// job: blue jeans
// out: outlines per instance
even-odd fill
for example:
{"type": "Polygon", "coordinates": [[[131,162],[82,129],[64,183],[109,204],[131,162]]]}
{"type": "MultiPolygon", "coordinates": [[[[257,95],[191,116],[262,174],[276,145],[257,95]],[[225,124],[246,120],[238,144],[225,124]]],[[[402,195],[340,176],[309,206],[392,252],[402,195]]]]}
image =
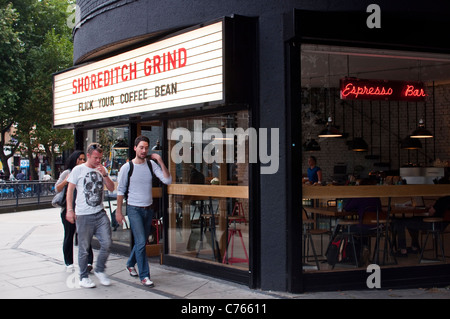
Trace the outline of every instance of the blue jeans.
{"type": "Polygon", "coordinates": [[[137,264],[141,281],[146,277],[150,278],[150,274],[147,255],[146,252],[146,243],[151,231],[153,212],[152,208],[145,208],[128,205],[127,208],[127,213],[134,240],[134,245],[127,263],[127,267],[133,267],[137,264]]]}
{"type": "Polygon", "coordinates": [[[89,215],[76,215],[76,224],[78,235],[78,246],[79,251],[78,256],[78,260],[80,271],[80,280],[88,277],[87,267],[89,255],[89,250],[93,236],[95,235],[100,244],[100,249],[96,263],[95,272],[104,272],[108,256],[109,256],[111,244],[111,234],[110,221],[104,210],[103,210],[98,213],[89,215]]]}

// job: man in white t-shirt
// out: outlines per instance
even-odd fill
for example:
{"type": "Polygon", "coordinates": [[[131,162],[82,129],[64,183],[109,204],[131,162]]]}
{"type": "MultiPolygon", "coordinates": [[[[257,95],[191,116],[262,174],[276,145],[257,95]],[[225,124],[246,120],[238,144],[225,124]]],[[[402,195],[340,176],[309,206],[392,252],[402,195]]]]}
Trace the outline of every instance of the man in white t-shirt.
{"type": "Polygon", "coordinates": [[[88,275],[88,258],[90,244],[94,234],[100,243],[100,248],[94,272],[97,277],[103,285],[110,285],[110,281],[104,272],[111,244],[111,233],[110,222],[103,205],[104,184],[109,191],[114,191],[114,182],[110,179],[106,170],[101,164],[103,151],[99,143],[91,143],[87,149],[87,162],[74,167],[69,176],[68,181],[67,200],[67,208],[66,219],[71,223],[76,223],[78,235],[78,262],[80,270],[80,286],[86,288],[91,288],[95,287],[95,283],[91,281],[88,275]],[[76,204],[76,212],[73,208],[73,195],[75,187],[77,191],[76,204]]]}
{"type": "Polygon", "coordinates": [[[145,245],[151,231],[153,212],[151,205],[153,201],[152,194],[152,181],[153,177],[149,164],[151,165],[154,175],[158,178],[165,184],[170,184],[172,180],[171,175],[162,160],[161,156],[155,153],[150,155],[152,160],[148,163],[146,158],[149,148],[149,139],[144,136],[138,136],[135,140],[135,144],[134,149],[136,153],[136,157],[132,160],[133,169],[130,177],[128,186],[128,177],[130,170],[130,162],[123,165],[120,170],[118,180],[116,219],[119,224],[123,224],[124,218],[122,211],[122,204],[124,196],[128,189],[127,208],[127,213],[135,244],[132,249],[130,256],[127,262],[126,268],[131,276],[138,276],[134,266],[138,265],[140,281],[143,285],[149,287],[155,286],[150,279],[150,274],[145,245]]]}

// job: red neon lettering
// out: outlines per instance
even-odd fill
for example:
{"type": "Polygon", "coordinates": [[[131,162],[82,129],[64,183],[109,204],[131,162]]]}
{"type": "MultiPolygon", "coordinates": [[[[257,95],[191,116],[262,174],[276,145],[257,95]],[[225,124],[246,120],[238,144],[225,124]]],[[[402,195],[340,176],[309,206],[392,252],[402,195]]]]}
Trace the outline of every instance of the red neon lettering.
{"type": "Polygon", "coordinates": [[[368,96],[384,96],[388,95],[388,96],[393,94],[393,89],[390,87],[387,88],[383,87],[380,88],[379,86],[374,87],[360,86],[355,85],[352,83],[348,83],[344,88],[341,93],[344,98],[350,95],[354,95],[355,98],[358,98],[359,95],[368,96]]]}
{"type": "Polygon", "coordinates": [[[416,97],[425,97],[426,95],[423,89],[414,89],[416,88],[412,85],[407,85],[404,96],[407,97],[411,96],[416,97]]]}

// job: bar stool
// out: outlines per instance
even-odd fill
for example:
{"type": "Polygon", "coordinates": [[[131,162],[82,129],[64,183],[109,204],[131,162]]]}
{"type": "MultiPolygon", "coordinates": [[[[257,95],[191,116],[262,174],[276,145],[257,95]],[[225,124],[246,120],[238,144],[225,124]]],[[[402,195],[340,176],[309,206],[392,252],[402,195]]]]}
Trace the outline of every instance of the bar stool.
{"type": "Polygon", "coordinates": [[[424,244],[422,245],[422,249],[421,254],[419,259],[419,263],[421,263],[424,258],[423,257],[426,245],[430,234],[431,234],[434,240],[435,244],[435,259],[433,260],[439,261],[438,254],[438,245],[441,251],[442,261],[445,262],[445,257],[442,240],[442,226],[443,218],[435,217],[431,217],[429,218],[425,218],[424,217],[423,222],[427,223],[431,223],[431,228],[430,230],[426,230],[427,235],[426,236],[424,244]]]}
{"type": "MultiPolygon", "coordinates": [[[[389,224],[387,219],[379,219],[377,224],[377,220],[371,220],[371,222],[377,225],[376,233],[376,241],[374,250],[372,258],[372,263],[379,264],[380,241],[383,237],[384,239],[383,257],[381,265],[387,265],[387,259],[389,258],[390,252],[393,252],[393,245],[390,236],[389,231],[389,224]],[[383,225],[385,227],[379,227],[383,225]]],[[[392,264],[397,264],[397,260],[394,254],[392,254],[394,261],[392,264]]]]}
{"type": "Polygon", "coordinates": [[[225,253],[223,257],[222,263],[226,263],[230,264],[237,263],[247,263],[247,265],[249,261],[247,251],[244,243],[242,234],[241,229],[236,228],[236,223],[241,221],[243,217],[239,216],[229,216],[228,219],[229,224],[233,223],[235,227],[229,227],[228,232],[228,237],[227,248],[225,253]],[[239,235],[240,241],[246,258],[242,258],[234,257],[234,238],[236,234],[239,235]],[[232,256],[228,257],[228,251],[230,242],[231,240],[231,255],[232,256]]]}
{"type": "Polygon", "coordinates": [[[245,213],[244,211],[242,202],[238,201],[236,201],[231,215],[232,216],[234,217],[237,216],[241,218],[235,220],[235,222],[243,222],[246,224],[247,222],[245,217],[245,213]]]}

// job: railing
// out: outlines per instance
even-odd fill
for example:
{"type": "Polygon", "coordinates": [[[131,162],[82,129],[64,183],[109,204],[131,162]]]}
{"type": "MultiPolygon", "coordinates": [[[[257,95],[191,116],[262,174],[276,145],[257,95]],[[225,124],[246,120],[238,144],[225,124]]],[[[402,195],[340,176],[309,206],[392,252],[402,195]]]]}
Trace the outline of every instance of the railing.
{"type": "Polygon", "coordinates": [[[55,189],[55,182],[31,181],[0,181],[0,208],[13,207],[51,203],[52,199],[56,192],[55,189]]]}

